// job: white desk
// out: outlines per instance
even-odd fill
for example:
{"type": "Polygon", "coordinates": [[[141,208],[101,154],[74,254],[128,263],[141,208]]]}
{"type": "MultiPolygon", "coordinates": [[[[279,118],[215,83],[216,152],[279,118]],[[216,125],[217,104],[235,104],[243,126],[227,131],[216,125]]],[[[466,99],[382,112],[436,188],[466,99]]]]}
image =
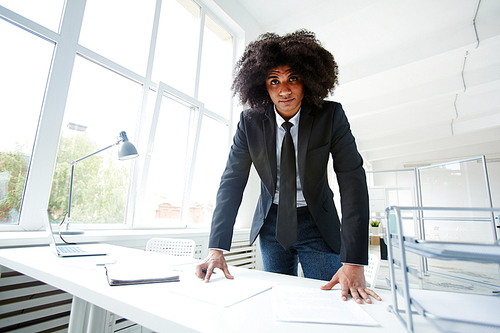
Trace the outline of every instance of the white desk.
{"type": "MultiPolygon", "coordinates": [[[[57,258],[48,247],[0,249],[0,264],[72,294],[74,298],[71,322],[77,320],[73,317],[86,302],[124,317],[157,332],[248,332],[330,332],[334,331],[365,332],[404,332],[405,328],[394,315],[386,310],[391,301],[389,291],[377,289],[377,293],[384,299],[380,302],[376,301],[371,305],[361,305],[381,326],[374,327],[280,322],[274,320],[273,315],[272,294],[270,290],[227,308],[211,304],[171,292],[180,283],[200,282],[192,279],[194,273],[192,266],[184,266],[180,282],[122,286],[109,286],[107,282],[104,267],[95,267],[96,263],[108,262],[116,260],[123,261],[140,258],[146,260],[154,260],[158,262],[166,262],[169,257],[162,254],[148,252],[110,245],[106,245],[111,255],[104,257],[70,258],[57,258]]],[[[288,285],[319,288],[325,282],[311,279],[300,278],[245,269],[229,267],[236,280],[241,277],[270,281],[288,285]]],[[[416,322],[426,333],[436,331],[428,322],[423,319],[416,322]]]]}

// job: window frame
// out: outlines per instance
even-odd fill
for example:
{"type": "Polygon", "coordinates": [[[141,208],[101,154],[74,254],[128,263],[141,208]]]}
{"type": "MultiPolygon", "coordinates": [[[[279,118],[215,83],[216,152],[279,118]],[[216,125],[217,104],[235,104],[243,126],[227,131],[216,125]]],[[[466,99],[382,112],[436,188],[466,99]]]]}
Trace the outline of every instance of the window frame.
{"type": "MultiPolygon", "coordinates": [[[[194,96],[189,96],[162,82],[155,82],[151,80],[154,58],[155,47],[158,30],[162,0],[156,0],[153,26],[152,30],[146,75],[142,76],[112,61],[101,55],[78,44],[79,37],[85,10],[86,0],[66,1],[62,15],[59,32],[55,32],[20,15],[0,5],[0,18],[39,37],[54,43],[55,47],[46,88],[23,196],[18,224],[0,225],[0,231],[27,231],[44,230],[48,220],[47,210],[63,121],[67,98],[76,56],[80,56],[137,83],[142,84],[143,94],[137,136],[129,134],[131,140],[135,143],[142,155],[146,154],[155,137],[146,129],[152,125],[145,124],[149,91],[154,91],[159,95],[166,93],[186,102],[199,110],[195,131],[195,141],[189,177],[188,198],[192,181],[200,132],[202,125],[203,116],[208,116],[228,126],[227,148],[229,148],[234,127],[233,115],[235,103],[232,99],[229,105],[229,117],[224,117],[206,108],[198,99],[205,19],[208,14],[233,37],[233,45],[232,66],[244,42],[244,31],[211,0],[195,0],[200,7],[198,53],[194,96]]],[[[139,198],[144,189],[142,180],[147,179],[147,155],[134,160],[128,194],[126,218],[123,224],[116,225],[110,224],[88,225],[82,224],[77,227],[88,229],[116,229],[133,228],[140,202],[139,198]],[[145,171],[141,175],[139,170],[145,171]]]]}
{"type": "MultiPolygon", "coordinates": [[[[186,188],[186,192],[182,194],[181,214],[181,218],[178,223],[170,224],[158,224],[163,228],[186,228],[188,225],[187,221],[183,221],[182,217],[184,216],[189,208],[186,204],[189,200],[194,168],[194,163],[195,165],[203,116],[205,111],[204,104],[197,100],[163,82],[160,81],[156,92],[154,108],[150,123],[148,125],[148,130],[149,136],[145,150],[146,154],[138,160],[141,165],[141,178],[138,182],[139,186],[137,193],[136,208],[134,212],[134,221],[141,219],[141,212],[147,184],[151,159],[151,154],[154,148],[154,142],[156,134],[158,120],[160,113],[162,102],[164,98],[169,98],[178,101],[197,113],[195,122],[193,150],[190,156],[188,179],[186,188]]],[[[148,224],[140,223],[142,227],[148,227],[148,224]]]]}

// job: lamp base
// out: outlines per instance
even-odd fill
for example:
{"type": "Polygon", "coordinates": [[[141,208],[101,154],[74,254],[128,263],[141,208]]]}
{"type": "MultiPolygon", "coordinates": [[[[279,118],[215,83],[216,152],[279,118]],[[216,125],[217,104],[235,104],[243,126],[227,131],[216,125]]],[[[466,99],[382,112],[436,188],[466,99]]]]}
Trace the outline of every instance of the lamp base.
{"type": "Polygon", "coordinates": [[[84,234],[85,232],[84,230],[80,229],[69,229],[65,230],[61,230],[59,233],[59,234],[64,235],[75,235],[84,234]]]}
{"type": "Polygon", "coordinates": [[[65,223],[63,227],[61,223],[58,228],[58,233],[61,235],[75,235],[84,234],[85,231],[82,229],[70,228],[70,226],[73,221],[71,218],[72,217],[67,217],[67,219],[65,219],[65,223]]]}

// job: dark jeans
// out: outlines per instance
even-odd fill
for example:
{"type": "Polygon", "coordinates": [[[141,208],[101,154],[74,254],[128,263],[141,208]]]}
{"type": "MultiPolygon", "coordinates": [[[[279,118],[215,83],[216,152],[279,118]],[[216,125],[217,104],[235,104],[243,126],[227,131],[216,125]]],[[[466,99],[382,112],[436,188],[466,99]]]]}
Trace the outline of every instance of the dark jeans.
{"type": "Polygon", "coordinates": [[[335,254],[322,238],[320,233],[307,208],[303,207],[297,209],[298,220],[297,241],[286,251],[275,238],[276,226],[277,206],[273,204],[263,226],[260,231],[260,244],[264,269],[265,271],[297,276],[298,262],[300,261],[302,268],[305,277],[310,278],[329,281],[341,266],[339,254],[335,254]]]}

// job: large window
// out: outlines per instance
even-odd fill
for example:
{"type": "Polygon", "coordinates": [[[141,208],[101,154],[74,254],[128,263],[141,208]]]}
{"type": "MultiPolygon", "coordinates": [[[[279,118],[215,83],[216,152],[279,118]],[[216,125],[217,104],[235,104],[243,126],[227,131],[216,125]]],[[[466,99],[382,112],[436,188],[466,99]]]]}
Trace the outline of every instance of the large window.
{"type": "Polygon", "coordinates": [[[0,54],[0,106],[1,113],[0,130],[0,224],[17,224],[31,157],[31,152],[34,142],[52,56],[54,48],[54,44],[0,19],[0,45],[4,45],[0,54]],[[29,50],[37,50],[36,53],[29,50]]]}
{"type": "Polygon", "coordinates": [[[217,23],[210,15],[205,15],[205,21],[203,51],[200,84],[200,99],[204,101],[206,107],[225,117],[229,116],[228,112],[231,93],[230,93],[232,62],[231,63],[232,53],[232,36],[217,23]],[[218,87],[218,89],[213,89],[213,87],[218,87]]]}
{"type": "Polygon", "coordinates": [[[75,164],[71,208],[71,220],[80,227],[153,227],[208,226],[215,201],[215,196],[227,155],[230,138],[232,118],[230,87],[237,27],[231,22],[223,21],[201,1],[183,0],[99,0],[73,1],[53,0],[45,2],[0,0],[0,43],[5,46],[0,53],[0,108],[3,112],[0,124],[0,228],[7,230],[40,230],[46,220],[61,221],[67,215],[71,167],[71,162],[115,143],[120,132],[126,131],[128,138],[138,147],[139,159],[118,161],[115,146],[75,164]]]}
{"type": "Polygon", "coordinates": [[[202,129],[200,135],[198,150],[194,171],[189,204],[192,209],[203,209],[203,215],[198,217],[198,219],[191,219],[195,226],[203,223],[210,223],[215,206],[216,192],[212,190],[219,187],[221,172],[224,168],[228,153],[227,146],[228,127],[216,120],[204,115],[202,129]]]}
{"type": "MultiPolygon", "coordinates": [[[[139,114],[142,91],[141,85],[78,56],[75,61],[63,122],[49,206],[50,217],[54,220],[62,220],[67,212],[71,162],[88,155],[117,141],[116,138],[122,130],[127,132],[133,140],[139,114]]],[[[95,223],[121,223],[125,221],[127,197],[130,179],[131,161],[118,161],[116,151],[108,149],[107,151],[93,157],[85,159],[75,165],[71,213],[71,217],[74,222],[95,223]]]]}
{"type": "Polygon", "coordinates": [[[184,94],[183,99],[172,94],[168,85],[161,83],[158,89],[151,125],[149,132],[152,138],[145,157],[142,184],[139,190],[140,208],[136,216],[135,224],[143,226],[175,226],[184,227],[188,225],[194,227],[206,226],[210,223],[215,203],[215,198],[221,175],[227,157],[228,125],[216,120],[213,115],[194,99],[184,94]]]}
{"type": "Polygon", "coordinates": [[[145,75],[147,66],[150,42],[156,1],[150,0],[135,1],[111,0],[86,0],[85,12],[81,29],[79,40],[79,44],[141,75],[145,75]]]}
{"type": "Polygon", "coordinates": [[[25,0],[21,1],[17,0],[1,0],[0,5],[22,16],[55,32],[58,32],[61,18],[64,6],[65,0],[46,0],[42,1],[36,0],[25,0]]]}
{"type": "Polygon", "coordinates": [[[201,12],[201,8],[197,4],[190,0],[182,1],[170,1],[162,3],[153,70],[152,77],[155,82],[164,82],[190,96],[194,96],[196,83],[200,29],[199,25],[201,12]]]}
{"type": "Polygon", "coordinates": [[[145,185],[140,222],[151,225],[169,223],[172,225],[180,221],[184,214],[182,209],[187,189],[187,183],[190,173],[189,165],[192,159],[193,145],[193,124],[197,122],[199,111],[195,108],[178,101],[160,91],[161,98],[158,102],[157,119],[151,131],[154,135],[154,140],[147,157],[149,160],[145,185]]]}

